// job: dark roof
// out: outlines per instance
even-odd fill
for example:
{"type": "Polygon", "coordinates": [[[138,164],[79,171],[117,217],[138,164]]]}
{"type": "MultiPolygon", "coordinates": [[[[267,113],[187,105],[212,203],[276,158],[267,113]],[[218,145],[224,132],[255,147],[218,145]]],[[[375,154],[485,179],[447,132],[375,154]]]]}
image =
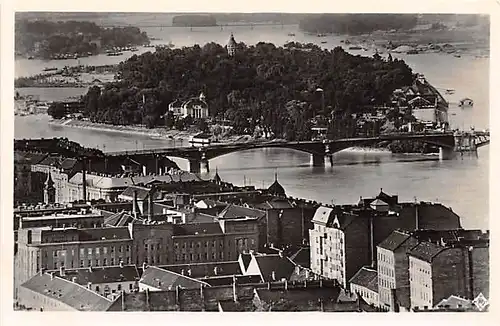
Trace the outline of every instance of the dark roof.
{"type": "Polygon", "coordinates": [[[43,160],[48,156],[48,154],[44,154],[36,153],[25,152],[15,151],[14,154],[14,162],[17,163],[37,164],[43,160]]]}
{"type": "Polygon", "coordinates": [[[294,207],[291,202],[287,199],[279,198],[275,198],[269,201],[266,201],[255,206],[258,208],[261,209],[283,209],[292,208],[294,207]]]}
{"type": "Polygon", "coordinates": [[[128,227],[105,227],[101,228],[94,228],[82,229],[78,230],[79,232],[79,240],[82,241],[110,240],[115,239],[129,240],[132,239],[128,227]]]}
{"type": "Polygon", "coordinates": [[[329,207],[323,206],[321,206],[317,208],[312,220],[314,222],[326,225],[327,224],[331,221],[332,221],[335,214],[334,209],[329,207]]]}
{"type": "Polygon", "coordinates": [[[261,277],[257,275],[230,275],[226,276],[212,277],[204,278],[200,278],[200,280],[207,283],[212,286],[216,286],[229,285],[233,284],[235,278],[236,280],[236,284],[240,285],[241,284],[254,284],[261,283],[262,281],[261,277]]]}
{"type": "Polygon", "coordinates": [[[157,266],[163,269],[172,271],[181,274],[183,269],[186,273],[189,268],[191,271],[191,277],[196,278],[201,278],[214,276],[233,275],[241,275],[242,273],[239,262],[237,261],[231,261],[227,262],[207,262],[205,263],[187,264],[169,265],[157,266]]]}
{"type": "Polygon", "coordinates": [[[139,272],[135,265],[128,265],[123,267],[117,266],[81,268],[70,270],[65,270],[64,276],[60,276],[60,270],[54,271],[54,274],[72,282],[75,277],[75,282],[81,285],[87,285],[89,281],[94,284],[108,283],[139,280],[139,272]]]}
{"type": "Polygon", "coordinates": [[[380,243],[379,242],[378,247],[392,251],[396,250],[401,245],[412,236],[401,231],[396,230],[391,233],[387,238],[380,243]]]}
{"type": "Polygon", "coordinates": [[[442,251],[446,249],[446,247],[440,246],[440,245],[429,242],[420,242],[417,246],[410,250],[410,255],[417,258],[425,261],[430,262],[432,261],[434,257],[442,251]]]}
{"type": "Polygon", "coordinates": [[[322,288],[318,287],[316,288],[299,288],[286,291],[282,289],[257,289],[256,292],[260,300],[271,306],[271,311],[319,311],[320,307],[320,299],[324,305],[335,304],[340,292],[340,287],[324,287],[322,288]]]}
{"type": "Polygon", "coordinates": [[[217,170],[212,180],[215,182],[221,182],[222,180],[219,174],[218,175],[218,171],[217,170]]]}
{"type": "Polygon", "coordinates": [[[246,217],[252,217],[259,218],[265,216],[266,213],[263,211],[255,209],[245,207],[232,204],[230,204],[219,214],[219,218],[224,219],[228,219],[246,217]]]}
{"type": "Polygon", "coordinates": [[[176,236],[194,235],[199,234],[223,234],[220,224],[216,222],[210,223],[188,224],[173,224],[173,235],[176,236]]]}
{"type": "Polygon", "coordinates": [[[109,226],[116,227],[121,226],[125,226],[127,225],[134,220],[133,216],[124,211],[122,211],[113,214],[104,218],[104,225],[109,226]]]}
{"type": "Polygon", "coordinates": [[[245,253],[241,253],[240,256],[242,263],[243,261],[243,266],[245,269],[245,271],[248,267],[252,259],[252,255],[250,254],[245,253]]]}
{"type": "Polygon", "coordinates": [[[253,257],[257,263],[263,279],[266,282],[273,281],[272,277],[272,273],[274,272],[276,281],[280,281],[284,278],[289,280],[295,269],[295,264],[287,257],[282,257],[279,255],[258,255],[253,257]]]}
{"type": "Polygon", "coordinates": [[[168,270],[153,266],[150,266],[144,271],[140,280],[140,283],[159,289],[164,290],[169,290],[174,289],[178,286],[187,289],[200,288],[200,286],[209,286],[208,284],[199,280],[173,272],[168,270]]]}
{"type": "Polygon", "coordinates": [[[58,301],[80,311],[106,311],[112,304],[114,302],[89,289],[78,284],[56,276],[52,277],[46,273],[42,275],[38,273],[22,285],[21,286],[32,291],[58,301]]]}
{"type": "Polygon", "coordinates": [[[310,248],[308,247],[302,247],[296,252],[292,255],[290,257],[291,260],[296,264],[303,267],[309,268],[310,266],[310,248]]]}
{"type": "Polygon", "coordinates": [[[285,190],[282,186],[278,181],[279,180],[275,180],[273,184],[268,188],[268,192],[273,195],[280,196],[285,196],[286,194],[285,190]]]}
{"type": "Polygon", "coordinates": [[[362,287],[366,288],[370,290],[378,293],[378,276],[377,271],[368,267],[362,267],[349,281],[349,283],[355,284],[362,287]]]}
{"type": "Polygon", "coordinates": [[[227,300],[219,301],[220,309],[224,312],[250,312],[255,311],[256,307],[255,307],[253,302],[253,298],[249,299],[245,299],[239,300],[236,303],[232,300],[227,300]]]}
{"type": "Polygon", "coordinates": [[[63,160],[60,165],[63,170],[70,170],[74,168],[78,161],[77,159],[73,158],[67,158],[63,160]]]}
{"type": "Polygon", "coordinates": [[[60,158],[58,157],[52,156],[48,156],[38,163],[39,165],[52,166],[59,168],[60,166],[60,158]]]}

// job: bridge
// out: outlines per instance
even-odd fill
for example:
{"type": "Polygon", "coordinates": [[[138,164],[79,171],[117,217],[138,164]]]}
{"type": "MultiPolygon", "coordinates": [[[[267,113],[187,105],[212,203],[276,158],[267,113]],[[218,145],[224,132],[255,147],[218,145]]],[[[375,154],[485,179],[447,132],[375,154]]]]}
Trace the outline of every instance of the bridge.
{"type": "Polygon", "coordinates": [[[162,160],[166,157],[176,157],[185,159],[189,161],[189,172],[209,172],[209,160],[234,152],[263,148],[286,148],[301,151],[311,155],[311,162],[313,166],[325,166],[325,158],[329,158],[331,164],[333,164],[332,154],[351,147],[363,147],[386,141],[405,140],[421,141],[440,148],[440,159],[451,159],[457,151],[476,149],[489,143],[489,133],[427,133],[421,134],[397,133],[381,135],[376,137],[350,138],[322,141],[299,141],[293,142],[281,141],[253,142],[230,144],[214,144],[204,147],[174,147],[154,149],[146,149],[130,151],[109,152],[105,153],[107,164],[120,164],[125,160],[130,159],[143,166],[144,173],[160,173],[164,170],[162,160]]]}
{"type": "Polygon", "coordinates": [[[169,28],[220,28],[221,30],[225,28],[236,27],[243,27],[247,26],[252,28],[260,26],[280,26],[283,28],[286,26],[297,26],[296,24],[292,24],[274,23],[270,22],[266,23],[247,23],[241,22],[243,23],[233,23],[229,24],[219,23],[217,25],[209,26],[194,26],[189,25],[183,26],[177,26],[165,24],[137,23],[139,24],[101,24],[100,26],[107,28],[114,28],[135,27],[143,29],[146,28],[162,28],[160,29],[169,28]]]}

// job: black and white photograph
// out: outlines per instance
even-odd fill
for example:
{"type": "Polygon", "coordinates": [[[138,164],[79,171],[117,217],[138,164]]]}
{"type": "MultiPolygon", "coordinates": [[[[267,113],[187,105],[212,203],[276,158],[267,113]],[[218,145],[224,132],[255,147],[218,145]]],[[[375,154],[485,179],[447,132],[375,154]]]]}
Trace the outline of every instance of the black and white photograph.
{"type": "Polygon", "coordinates": [[[12,13],[13,98],[1,113],[12,112],[12,176],[12,203],[1,202],[13,210],[1,219],[13,222],[11,240],[3,245],[13,249],[12,269],[12,286],[2,288],[13,300],[8,308],[16,314],[62,311],[119,312],[209,312],[428,313],[490,312],[490,95],[498,96],[490,86],[490,45],[491,17],[489,13],[420,13],[415,3],[415,12],[377,13],[352,12],[290,13],[285,6],[279,11],[226,12],[205,10],[193,11],[50,11],[20,10],[12,13]]]}

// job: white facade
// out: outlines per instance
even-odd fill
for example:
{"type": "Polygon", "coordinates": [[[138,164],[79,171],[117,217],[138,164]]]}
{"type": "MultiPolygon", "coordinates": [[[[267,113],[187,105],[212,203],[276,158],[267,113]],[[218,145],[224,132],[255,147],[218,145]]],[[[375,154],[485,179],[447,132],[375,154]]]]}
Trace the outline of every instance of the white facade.
{"type": "Polygon", "coordinates": [[[377,247],[377,264],[378,280],[379,298],[380,306],[388,309],[392,309],[395,307],[391,307],[392,303],[392,298],[391,289],[396,289],[396,281],[395,260],[393,252],[379,247],[377,247]]]}
{"type": "Polygon", "coordinates": [[[208,106],[207,102],[205,101],[205,97],[202,92],[199,97],[192,98],[181,103],[180,101],[175,101],[169,104],[169,111],[172,112],[175,117],[180,118],[184,118],[190,116],[195,119],[205,119],[209,117],[209,113],[208,106]]]}
{"type": "Polygon", "coordinates": [[[433,295],[432,272],[432,268],[430,263],[412,256],[409,256],[410,296],[411,309],[417,307],[420,309],[425,309],[426,307],[429,309],[433,307],[433,295]]]}
{"type": "Polygon", "coordinates": [[[374,306],[378,306],[379,304],[379,293],[370,289],[366,287],[351,283],[350,286],[350,291],[353,293],[358,293],[363,299],[365,301],[369,304],[373,304],[374,306]]]}

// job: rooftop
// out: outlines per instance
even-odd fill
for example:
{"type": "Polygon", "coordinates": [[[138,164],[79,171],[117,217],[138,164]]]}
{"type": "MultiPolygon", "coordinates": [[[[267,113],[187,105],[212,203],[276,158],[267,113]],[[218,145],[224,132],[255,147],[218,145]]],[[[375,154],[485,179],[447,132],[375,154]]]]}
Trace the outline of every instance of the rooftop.
{"type": "Polygon", "coordinates": [[[376,270],[368,267],[363,267],[350,279],[349,283],[357,285],[378,293],[378,275],[376,270]]]}
{"type": "Polygon", "coordinates": [[[398,248],[407,240],[411,237],[411,235],[402,231],[396,230],[391,233],[387,238],[380,243],[379,242],[378,247],[392,251],[396,250],[398,248]]]}
{"type": "Polygon", "coordinates": [[[259,218],[264,217],[266,213],[264,211],[232,204],[230,204],[220,213],[218,217],[221,219],[231,219],[245,217],[250,217],[259,218]]]}
{"type": "Polygon", "coordinates": [[[45,296],[54,300],[56,300],[78,311],[106,311],[114,302],[89,289],[78,284],[56,276],[52,276],[46,273],[42,274],[38,273],[26,282],[21,285],[22,287],[45,296]]]}
{"type": "Polygon", "coordinates": [[[153,266],[149,266],[149,267],[145,269],[140,280],[140,283],[159,289],[164,290],[170,290],[174,289],[179,286],[185,289],[192,289],[199,288],[202,286],[210,286],[208,283],[183,275],[173,272],[169,270],[153,266]]]}
{"type": "Polygon", "coordinates": [[[209,234],[223,234],[220,224],[216,222],[211,223],[187,224],[173,224],[173,236],[186,236],[190,235],[209,234]]]}
{"type": "Polygon", "coordinates": [[[188,270],[191,270],[191,277],[196,278],[202,278],[219,276],[236,275],[241,275],[242,273],[239,262],[237,261],[229,261],[227,262],[213,262],[199,263],[189,264],[167,265],[158,266],[160,268],[174,272],[178,274],[187,273],[188,270]]]}
{"type": "Polygon", "coordinates": [[[121,282],[127,281],[132,282],[140,279],[138,268],[134,265],[128,265],[126,266],[111,266],[103,267],[81,268],[64,270],[64,275],[61,275],[60,270],[53,271],[54,275],[77,283],[85,286],[90,282],[94,284],[121,282]]]}
{"type": "Polygon", "coordinates": [[[283,279],[289,279],[293,273],[296,267],[294,263],[287,257],[281,256],[277,254],[269,254],[267,255],[255,255],[254,258],[257,264],[261,274],[263,281],[267,282],[270,281],[279,281],[283,279]],[[272,278],[274,273],[274,279],[272,278]]]}

